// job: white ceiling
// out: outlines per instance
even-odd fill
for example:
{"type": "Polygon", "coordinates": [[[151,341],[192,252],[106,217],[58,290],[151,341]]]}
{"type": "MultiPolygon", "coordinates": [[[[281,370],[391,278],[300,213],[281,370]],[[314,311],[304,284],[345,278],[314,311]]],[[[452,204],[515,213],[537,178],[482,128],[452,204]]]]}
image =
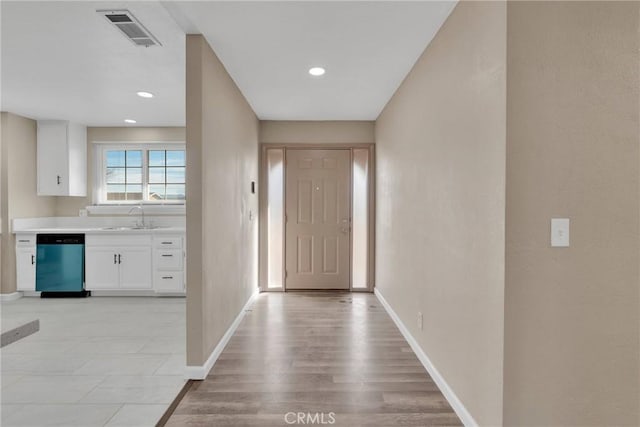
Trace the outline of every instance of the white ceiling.
{"type": "Polygon", "coordinates": [[[184,93],[184,33],[203,33],[261,120],[374,120],[452,10],[456,2],[412,1],[359,1],[247,2],[243,1],[87,2],[2,2],[1,101],[3,110],[38,119],[67,119],[93,126],[121,126],[125,118],[137,119],[139,126],[183,126],[185,122],[184,93]],[[95,11],[107,8],[127,8],[163,43],[162,47],[141,48],[133,45],[95,11]],[[326,76],[314,79],[306,73],[309,67],[317,65],[327,68],[326,76]],[[153,92],[157,96],[150,100],[136,97],[138,89],[153,92]]]}
{"type": "Polygon", "coordinates": [[[455,3],[426,1],[342,2],[338,1],[310,2],[176,2],[166,6],[187,33],[202,33],[220,58],[260,118],[276,120],[330,120],[335,119],[374,120],[449,14],[455,3]],[[316,65],[326,67],[327,73],[321,78],[311,78],[306,71],[316,65]]]}
{"type": "Polygon", "coordinates": [[[37,119],[66,119],[94,126],[123,126],[126,118],[136,119],[139,125],[185,126],[185,58],[184,33],[162,5],[157,2],[60,2],[56,1],[34,2],[19,2],[1,1],[2,109],[37,119]],[[136,47],[95,10],[127,8],[162,42],[162,47],[136,47]],[[136,95],[136,91],[149,91],[157,95],[154,99],[142,99],[136,95]]]}

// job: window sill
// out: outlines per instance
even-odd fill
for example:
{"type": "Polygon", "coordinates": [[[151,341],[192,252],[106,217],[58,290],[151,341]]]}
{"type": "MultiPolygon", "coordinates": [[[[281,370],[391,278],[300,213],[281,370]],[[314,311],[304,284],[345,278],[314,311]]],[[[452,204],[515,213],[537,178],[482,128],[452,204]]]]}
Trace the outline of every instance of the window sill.
{"type": "MultiPolygon", "coordinates": [[[[186,215],[186,208],[184,204],[168,204],[164,205],[160,204],[142,204],[143,208],[146,215],[186,215]]],[[[97,205],[87,206],[86,208],[89,214],[96,215],[127,215],[133,207],[141,206],[138,204],[108,205],[97,205]]]]}

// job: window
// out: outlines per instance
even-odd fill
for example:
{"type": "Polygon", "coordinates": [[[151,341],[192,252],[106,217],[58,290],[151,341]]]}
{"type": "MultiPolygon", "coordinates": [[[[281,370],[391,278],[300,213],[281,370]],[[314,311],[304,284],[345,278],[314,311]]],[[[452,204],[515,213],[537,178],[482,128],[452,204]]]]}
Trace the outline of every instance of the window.
{"type": "Polygon", "coordinates": [[[148,200],[160,201],[163,200],[185,200],[185,193],[186,167],[184,150],[148,150],[148,200]]]}
{"type": "Polygon", "coordinates": [[[106,191],[107,201],[121,201],[126,200],[139,201],[143,200],[142,161],[142,150],[106,150],[106,191]]]}
{"type": "Polygon", "coordinates": [[[121,145],[103,145],[97,152],[98,164],[96,180],[95,202],[101,204],[154,203],[158,204],[171,203],[184,203],[185,199],[186,169],[186,160],[184,144],[123,144],[121,145]]]}

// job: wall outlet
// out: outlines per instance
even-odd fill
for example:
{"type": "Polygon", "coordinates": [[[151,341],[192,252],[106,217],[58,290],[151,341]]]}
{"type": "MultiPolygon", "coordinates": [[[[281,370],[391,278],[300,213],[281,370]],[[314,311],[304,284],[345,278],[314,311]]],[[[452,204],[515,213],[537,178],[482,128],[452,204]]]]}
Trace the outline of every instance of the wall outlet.
{"type": "Polygon", "coordinates": [[[423,330],[423,316],[422,312],[418,312],[417,321],[417,325],[419,330],[423,330]]]}
{"type": "Polygon", "coordinates": [[[80,217],[84,217],[88,216],[88,212],[87,209],[80,209],[79,211],[79,215],[80,217]]]}

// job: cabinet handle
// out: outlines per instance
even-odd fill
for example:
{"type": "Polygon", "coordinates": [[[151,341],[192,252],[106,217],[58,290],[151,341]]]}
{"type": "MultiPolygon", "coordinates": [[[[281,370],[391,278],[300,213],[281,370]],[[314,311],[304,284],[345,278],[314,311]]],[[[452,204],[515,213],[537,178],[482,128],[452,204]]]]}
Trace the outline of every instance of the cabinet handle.
{"type": "Polygon", "coordinates": [[[162,279],[173,279],[173,276],[162,276],[162,279]]]}
{"type": "Polygon", "coordinates": [[[117,264],[117,254],[114,254],[114,264],[117,264]]]}
{"type": "Polygon", "coordinates": [[[33,255],[31,255],[31,264],[34,265],[35,263],[35,256],[33,255]]]}
{"type": "Polygon", "coordinates": [[[31,241],[29,240],[25,240],[19,239],[18,242],[23,243],[28,243],[31,241]]]}
{"type": "Polygon", "coordinates": [[[61,176],[59,175],[57,175],[57,184],[60,185],[61,183],[61,176]]]}
{"type": "Polygon", "coordinates": [[[173,257],[173,255],[171,254],[163,254],[160,256],[165,257],[173,257]]]}
{"type": "Polygon", "coordinates": [[[121,254],[118,254],[118,264],[121,264],[121,254]]]}
{"type": "Polygon", "coordinates": [[[164,245],[168,245],[172,244],[172,242],[168,242],[164,241],[160,243],[164,245]]]}

